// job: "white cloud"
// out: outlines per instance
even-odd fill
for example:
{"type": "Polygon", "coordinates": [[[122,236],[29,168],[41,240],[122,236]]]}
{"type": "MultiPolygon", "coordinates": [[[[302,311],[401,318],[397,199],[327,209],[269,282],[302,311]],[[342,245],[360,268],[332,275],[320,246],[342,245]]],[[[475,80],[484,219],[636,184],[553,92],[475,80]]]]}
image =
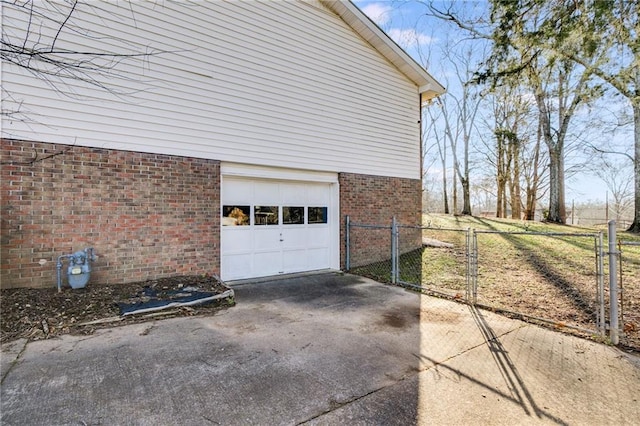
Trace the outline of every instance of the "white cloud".
{"type": "Polygon", "coordinates": [[[423,33],[418,32],[414,29],[390,29],[387,33],[400,46],[405,49],[422,45],[430,44],[433,40],[432,38],[427,35],[423,33]]]}
{"type": "Polygon", "coordinates": [[[390,14],[392,10],[392,7],[379,3],[371,3],[361,8],[362,12],[363,12],[372,20],[379,26],[385,25],[391,18],[390,14]]]}

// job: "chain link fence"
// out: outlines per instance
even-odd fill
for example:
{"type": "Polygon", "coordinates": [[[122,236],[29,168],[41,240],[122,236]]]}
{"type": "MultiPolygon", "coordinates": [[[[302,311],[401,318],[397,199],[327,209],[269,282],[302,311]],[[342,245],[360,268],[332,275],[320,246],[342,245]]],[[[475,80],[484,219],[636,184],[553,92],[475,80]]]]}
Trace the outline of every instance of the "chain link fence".
{"type": "Polygon", "coordinates": [[[473,302],[490,308],[524,316],[531,319],[551,324],[559,328],[569,327],[589,334],[604,334],[607,300],[604,288],[604,256],[601,234],[515,232],[479,230],[473,232],[477,272],[473,288],[473,302]]]}
{"type": "Polygon", "coordinates": [[[435,228],[398,226],[398,238],[400,242],[404,241],[410,233],[419,232],[421,237],[414,249],[400,254],[398,264],[398,283],[406,285],[419,285],[423,292],[459,299],[466,298],[469,284],[469,230],[446,228],[435,228]]]}
{"type": "Polygon", "coordinates": [[[365,276],[380,282],[390,283],[392,274],[392,224],[386,225],[362,224],[351,222],[347,216],[346,225],[346,257],[345,262],[347,271],[358,275],[365,276]]]}
{"type": "Polygon", "coordinates": [[[618,239],[619,263],[619,269],[620,311],[622,331],[621,338],[621,343],[632,348],[640,348],[640,242],[636,241],[626,241],[618,239]]]}
{"type": "Polygon", "coordinates": [[[394,220],[388,225],[374,225],[354,224],[347,221],[347,271],[383,282],[406,286],[425,293],[440,296],[483,307],[515,317],[603,339],[617,315],[609,298],[609,288],[606,271],[610,258],[620,262],[619,327],[612,327],[619,331],[620,343],[640,350],[640,242],[620,242],[618,252],[606,251],[603,233],[560,233],[496,230],[489,225],[483,230],[450,228],[431,226],[422,227],[398,225],[394,220]]]}

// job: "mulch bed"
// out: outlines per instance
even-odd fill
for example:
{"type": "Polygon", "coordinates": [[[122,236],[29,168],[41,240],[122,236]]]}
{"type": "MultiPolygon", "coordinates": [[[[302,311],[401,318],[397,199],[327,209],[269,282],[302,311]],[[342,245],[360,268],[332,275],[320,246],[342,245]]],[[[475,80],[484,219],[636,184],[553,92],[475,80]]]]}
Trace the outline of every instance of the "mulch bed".
{"type": "Polygon", "coordinates": [[[197,305],[171,308],[150,313],[122,316],[118,303],[134,303],[143,301],[150,290],[161,296],[175,293],[185,288],[196,287],[204,291],[220,295],[229,289],[215,277],[207,275],[200,276],[181,276],[124,284],[103,285],[90,283],[83,289],[73,289],[66,287],[59,294],[56,287],[41,289],[22,288],[16,289],[3,289],[0,293],[0,342],[3,343],[22,338],[33,340],[52,338],[64,334],[92,334],[96,329],[149,321],[164,318],[180,316],[211,315],[220,310],[235,305],[232,297],[197,305]]]}

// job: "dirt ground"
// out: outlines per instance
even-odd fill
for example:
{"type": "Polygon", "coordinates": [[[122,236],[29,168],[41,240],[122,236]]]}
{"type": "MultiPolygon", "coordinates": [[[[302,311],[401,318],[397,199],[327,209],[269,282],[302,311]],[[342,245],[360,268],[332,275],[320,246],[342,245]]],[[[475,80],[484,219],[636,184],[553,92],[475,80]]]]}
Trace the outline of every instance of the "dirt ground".
{"type": "Polygon", "coordinates": [[[3,289],[0,293],[0,342],[4,343],[20,338],[27,338],[33,340],[45,339],[69,333],[74,334],[92,334],[96,329],[178,316],[211,315],[220,310],[234,305],[234,298],[227,298],[204,304],[182,307],[171,308],[150,313],[122,316],[118,303],[136,303],[148,300],[149,291],[155,292],[158,297],[164,299],[187,288],[197,288],[201,291],[220,294],[228,290],[215,276],[179,276],[175,277],[125,284],[102,285],[89,283],[84,289],[73,289],[66,287],[59,294],[56,287],[41,289],[3,289]]]}

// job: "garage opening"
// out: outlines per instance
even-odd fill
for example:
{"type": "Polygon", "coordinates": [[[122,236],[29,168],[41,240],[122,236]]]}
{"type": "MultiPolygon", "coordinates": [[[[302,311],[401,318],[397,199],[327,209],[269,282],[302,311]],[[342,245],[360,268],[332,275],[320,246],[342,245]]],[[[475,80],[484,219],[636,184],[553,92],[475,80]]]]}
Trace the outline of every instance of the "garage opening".
{"type": "Polygon", "coordinates": [[[223,176],[221,202],[221,274],[223,280],[242,279],[325,269],[338,269],[339,256],[338,247],[339,234],[337,192],[337,183],[301,181],[230,176],[223,176]]]}

